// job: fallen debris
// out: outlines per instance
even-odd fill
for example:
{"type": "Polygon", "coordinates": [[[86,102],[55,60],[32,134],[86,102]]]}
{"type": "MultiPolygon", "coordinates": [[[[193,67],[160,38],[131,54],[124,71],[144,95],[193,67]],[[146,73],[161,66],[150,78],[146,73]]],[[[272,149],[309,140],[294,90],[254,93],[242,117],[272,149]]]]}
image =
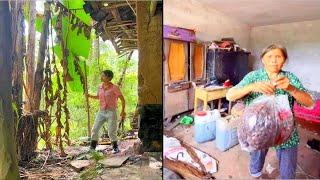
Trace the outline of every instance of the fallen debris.
{"type": "Polygon", "coordinates": [[[74,160],[70,162],[70,164],[75,171],[78,172],[82,171],[82,170],[91,165],[92,161],[88,160],[74,160]]]}
{"type": "Polygon", "coordinates": [[[65,148],[65,152],[72,160],[75,156],[76,157],[89,151],[89,147],[79,146],[69,146],[65,148]]]}
{"type": "Polygon", "coordinates": [[[193,166],[183,162],[179,161],[170,160],[166,158],[164,158],[164,167],[165,167],[179,174],[185,179],[191,179],[189,180],[196,179],[202,179],[206,178],[206,176],[204,172],[202,172],[193,166]]]}
{"type": "Polygon", "coordinates": [[[185,178],[190,179],[198,178],[203,179],[203,178],[210,179],[214,179],[213,173],[217,172],[217,161],[213,158],[207,154],[192,147],[181,142],[177,139],[172,137],[168,138],[169,137],[164,136],[164,166],[169,169],[178,173],[185,178]]]}
{"type": "Polygon", "coordinates": [[[99,163],[104,165],[106,167],[119,167],[131,156],[127,155],[124,155],[126,156],[118,156],[112,157],[108,157],[99,161],[99,163]]]}
{"type": "Polygon", "coordinates": [[[156,159],[152,157],[150,157],[149,160],[149,167],[153,169],[161,169],[162,165],[162,162],[161,162],[156,159]]]}
{"type": "Polygon", "coordinates": [[[95,150],[98,151],[103,151],[110,147],[111,146],[105,145],[98,145],[95,150]]]}

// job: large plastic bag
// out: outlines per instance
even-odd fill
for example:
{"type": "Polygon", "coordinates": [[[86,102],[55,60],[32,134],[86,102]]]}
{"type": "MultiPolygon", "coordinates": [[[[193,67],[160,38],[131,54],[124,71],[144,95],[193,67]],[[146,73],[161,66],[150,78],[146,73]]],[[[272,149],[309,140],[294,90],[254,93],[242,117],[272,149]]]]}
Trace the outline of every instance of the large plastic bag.
{"type": "Polygon", "coordinates": [[[239,126],[238,131],[239,142],[242,149],[250,152],[257,150],[266,149],[273,146],[279,145],[286,141],[290,136],[293,130],[294,126],[293,115],[289,103],[287,95],[281,95],[277,96],[262,96],[253,101],[250,105],[246,107],[243,115],[241,118],[240,128],[239,126]]]}

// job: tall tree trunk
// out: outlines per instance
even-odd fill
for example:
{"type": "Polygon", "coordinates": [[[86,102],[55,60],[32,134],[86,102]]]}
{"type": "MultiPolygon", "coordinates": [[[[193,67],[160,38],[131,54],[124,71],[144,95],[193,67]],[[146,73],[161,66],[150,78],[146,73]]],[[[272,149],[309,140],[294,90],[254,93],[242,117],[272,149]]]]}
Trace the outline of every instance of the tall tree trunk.
{"type": "Polygon", "coordinates": [[[41,91],[43,86],[44,76],[44,64],[47,47],[47,43],[49,27],[50,15],[50,4],[47,2],[45,2],[44,19],[42,26],[42,30],[40,40],[38,57],[36,70],[35,75],[33,99],[34,101],[34,110],[39,110],[40,103],[41,97],[41,91]]]}
{"type": "MultiPolygon", "coordinates": [[[[23,2],[19,1],[11,1],[12,13],[12,23],[13,45],[13,66],[12,79],[13,77],[12,86],[13,84],[12,91],[13,103],[15,108],[15,112],[16,112],[14,117],[15,121],[15,135],[16,137],[18,128],[19,120],[22,115],[22,111],[23,89],[23,71],[24,67],[23,62],[23,57],[24,59],[26,48],[25,50],[24,31],[25,27],[24,25],[23,2]]],[[[19,160],[20,158],[20,154],[19,141],[17,141],[17,154],[19,160]]]]}
{"type": "Polygon", "coordinates": [[[12,69],[13,65],[12,58],[13,54],[12,47],[12,36],[11,29],[12,19],[11,14],[9,10],[9,1],[0,1],[0,23],[2,24],[0,27],[0,179],[19,179],[19,171],[17,163],[16,150],[15,144],[14,129],[14,121],[12,105],[12,99],[11,95],[12,85],[12,69]]]}
{"type": "Polygon", "coordinates": [[[14,50],[14,54],[13,59],[14,63],[12,77],[13,75],[13,83],[12,81],[13,87],[13,100],[16,105],[18,111],[18,115],[21,116],[22,112],[23,82],[23,59],[25,55],[26,50],[24,38],[24,32],[25,28],[24,21],[23,7],[23,2],[19,1],[11,1],[13,9],[13,20],[12,27],[14,42],[13,46],[14,50]]]}
{"type": "Polygon", "coordinates": [[[36,9],[36,4],[35,0],[30,0],[29,3],[29,11],[30,9],[29,16],[29,24],[28,41],[26,61],[26,72],[27,70],[26,81],[27,79],[26,88],[27,102],[25,108],[26,111],[31,112],[34,110],[33,107],[32,98],[34,93],[33,89],[34,85],[34,77],[35,65],[34,61],[35,57],[35,29],[36,9]]]}

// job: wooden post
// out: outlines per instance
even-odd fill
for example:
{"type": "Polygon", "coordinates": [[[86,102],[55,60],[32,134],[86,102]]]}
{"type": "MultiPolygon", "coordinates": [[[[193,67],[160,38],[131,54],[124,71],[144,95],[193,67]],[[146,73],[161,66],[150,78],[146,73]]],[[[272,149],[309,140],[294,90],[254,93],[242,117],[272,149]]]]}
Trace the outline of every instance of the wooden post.
{"type": "MultiPolygon", "coordinates": [[[[162,119],[163,115],[162,104],[162,36],[162,12],[159,12],[152,16],[149,13],[150,1],[137,1],[137,21],[138,43],[139,58],[138,69],[138,101],[140,117],[140,122],[139,137],[142,142],[143,150],[150,151],[162,151],[162,129],[163,123],[162,119]]],[[[158,0],[157,3],[161,3],[158,0]]]]}
{"type": "Polygon", "coordinates": [[[87,122],[88,132],[87,130],[88,137],[91,137],[91,132],[90,117],[90,108],[88,96],[88,92],[87,77],[86,62],[85,60],[84,62],[84,68],[85,84],[85,94],[86,102],[87,114],[88,124],[87,122]]]}

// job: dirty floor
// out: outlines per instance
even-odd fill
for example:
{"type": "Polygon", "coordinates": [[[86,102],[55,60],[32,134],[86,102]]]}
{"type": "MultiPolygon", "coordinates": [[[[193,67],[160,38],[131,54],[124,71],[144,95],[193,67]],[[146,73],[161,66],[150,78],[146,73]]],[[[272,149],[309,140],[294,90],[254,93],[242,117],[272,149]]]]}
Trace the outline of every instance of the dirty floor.
{"type": "MultiPolygon", "coordinates": [[[[193,135],[193,126],[184,126],[180,125],[171,130],[173,136],[186,143],[194,147],[207,153],[213,157],[218,161],[218,172],[213,175],[217,179],[252,179],[248,173],[249,161],[249,154],[246,152],[241,150],[239,144],[228,150],[224,152],[219,151],[215,146],[215,141],[199,144],[194,140],[193,135]]],[[[320,139],[319,135],[313,132],[306,130],[299,126],[298,129],[300,137],[300,143],[298,149],[298,167],[296,173],[296,179],[320,179],[320,152],[314,150],[307,147],[307,140],[313,138],[320,139]]],[[[263,170],[263,179],[272,179],[279,178],[278,162],[276,154],[276,151],[270,148],[268,153],[266,159],[263,170]]]]}

